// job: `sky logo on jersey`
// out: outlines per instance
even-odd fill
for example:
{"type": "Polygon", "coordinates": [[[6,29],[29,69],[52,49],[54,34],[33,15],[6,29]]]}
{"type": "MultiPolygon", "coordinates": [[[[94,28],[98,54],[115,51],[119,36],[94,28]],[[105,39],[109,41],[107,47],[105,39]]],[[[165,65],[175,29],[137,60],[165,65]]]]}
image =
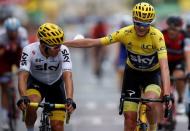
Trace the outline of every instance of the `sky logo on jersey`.
{"type": "Polygon", "coordinates": [[[27,64],[27,60],[28,54],[24,52],[23,51],[21,58],[21,64],[22,66],[26,66],[27,64]]]}
{"type": "Polygon", "coordinates": [[[135,54],[129,51],[128,52],[128,56],[129,60],[131,63],[135,68],[144,69],[148,69],[152,67],[158,63],[158,58],[156,53],[155,53],[151,55],[148,55],[144,56],[146,55],[141,55],[135,54]]]}
{"type": "Polygon", "coordinates": [[[49,70],[53,71],[57,71],[57,69],[58,69],[60,64],[58,63],[59,64],[55,66],[53,65],[49,66],[47,65],[49,64],[45,63],[42,65],[36,65],[35,68],[37,70],[44,71],[49,70]]]}
{"type": "Polygon", "coordinates": [[[64,58],[64,61],[62,62],[70,62],[69,58],[69,54],[67,50],[65,49],[62,51],[61,52],[64,58]]]}

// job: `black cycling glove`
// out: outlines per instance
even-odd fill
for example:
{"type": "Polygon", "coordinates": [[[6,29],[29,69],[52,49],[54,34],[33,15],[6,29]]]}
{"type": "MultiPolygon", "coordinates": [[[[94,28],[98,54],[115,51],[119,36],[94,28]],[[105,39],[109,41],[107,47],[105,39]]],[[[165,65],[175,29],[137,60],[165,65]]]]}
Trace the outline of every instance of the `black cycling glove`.
{"type": "Polygon", "coordinates": [[[165,95],[164,97],[163,95],[163,100],[165,103],[169,103],[171,100],[173,102],[174,101],[172,95],[165,95]]]}
{"type": "Polygon", "coordinates": [[[66,100],[66,104],[71,105],[72,105],[73,109],[76,109],[76,103],[72,100],[74,99],[68,98],[66,100]]]}
{"type": "Polygon", "coordinates": [[[24,103],[26,105],[30,102],[29,98],[27,96],[23,96],[17,101],[17,105],[19,108],[21,104],[24,103]]]}

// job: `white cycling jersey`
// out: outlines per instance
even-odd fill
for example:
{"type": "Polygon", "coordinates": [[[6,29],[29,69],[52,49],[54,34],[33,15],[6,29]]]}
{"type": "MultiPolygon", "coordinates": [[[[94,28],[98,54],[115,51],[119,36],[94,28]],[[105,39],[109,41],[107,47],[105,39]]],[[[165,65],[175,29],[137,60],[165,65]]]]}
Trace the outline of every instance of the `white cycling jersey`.
{"type": "Polygon", "coordinates": [[[34,78],[43,83],[46,84],[50,85],[57,81],[62,75],[64,71],[71,71],[72,69],[72,62],[71,60],[69,51],[67,47],[63,45],[61,47],[59,54],[55,57],[51,57],[45,58],[47,57],[43,56],[39,48],[40,44],[39,42],[34,42],[36,43],[33,43],[24,47],[23,50],[21,59],[20,64],[20,70],[24,70],[30,72],[30,73],[34,78]]]}

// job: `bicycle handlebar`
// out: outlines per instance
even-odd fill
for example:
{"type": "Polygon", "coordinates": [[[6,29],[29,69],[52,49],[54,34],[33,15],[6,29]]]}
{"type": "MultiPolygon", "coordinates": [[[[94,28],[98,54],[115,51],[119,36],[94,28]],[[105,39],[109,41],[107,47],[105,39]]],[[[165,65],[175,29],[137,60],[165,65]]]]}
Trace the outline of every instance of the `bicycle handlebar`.
{"type": "Polygon", "coordinates": [[[47,107],[55,109],[65,109],[65,104],[58,104],[44,103],[39,103],[31,102],[30,101],[29,106],[34,107],[41,107],[42,108],[47,107]]]}
{"type": "Polygon", "coordinates": [[[135,98],[125,97],[124,100],[127,101],[129,100],[135,102],[162,102],[160,103],[165,102],[161,99],[155,99],[141,98],[135,98]]]}
{"type": "MultiPolygon", "coordinates": [[[[120,100],[119,113],[119,115],[122,115],[123,111],[123,109],[124,101],[128,101],[139,102],[146,102],[144,103],[151,102],[160,102],[161,103],[166,102],[162,99],[155,99],[141,98],[134,98],[126,97],[122,98],[121,96],[120,100]]],[[[169,110],[167,105],[164,112],[164,116],[166,119],[169,115],[169,110]]],[[[170,103],[165,103],[168,104],[170,103]]]]}
{"type": "MultiPolygon", "coordinates": [[[[47,102],[43,103],[30,102],[29,104],[28,102],[28,106],[33,107],[38,107],[50,109],[65,109],[66,107],[66,105],[64,104],[52,104],[47,102]]],[[[70,123],[69,122],[71,113],[67,112],[66,117],[66,124],[70,123]]],[[[23,111],[23,116],[22,121],[25,121],[26,115],[26,110],[23,111]]]]}

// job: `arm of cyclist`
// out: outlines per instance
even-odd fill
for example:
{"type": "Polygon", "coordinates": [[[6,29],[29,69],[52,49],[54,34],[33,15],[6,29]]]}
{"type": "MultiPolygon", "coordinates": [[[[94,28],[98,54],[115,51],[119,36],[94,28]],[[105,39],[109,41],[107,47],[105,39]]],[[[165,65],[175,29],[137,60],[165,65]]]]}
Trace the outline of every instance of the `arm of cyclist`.
{"type": "Polygon", "coordinates": [[[164,97],[166,95],[170,95],[171,94],[170,83],[170,78],[168,64],[167,58],[164,58],[159,60],[161,72],[161,77],[163,85],[163,87],[164,97]]]}
{"type": "Polygon", "coordinates": [[[64,42],[64,45],[71,47],[80,48],[85,48],[99,46],[103,45],[107,45],[117,42],[121,42],[126,36],[125,37],[123,36],[125,29],[119,29],[121,30],[111,33],[111,34],[101,38],[95,39],[86,38],[84,39],[78,39],[64,42]]]}
{"type": "Polygon", "coordinates": [[[17,105],[21,110],[25,110],[27,105],[27,102],[28,104],[30,100],[29,99],[27,96],[26,92],[27,86],[27,80],[29,76],[29,72],[25,71],[20,71],[18,77],[18,88],[20,96],[21,96],[17,103],[17,105]]]}
{"type": "Polygon", "coordinates": [[[29,103],[29,100],[27,96],[26,89],[27,91],[27,81],[29,76],[30,64],[31,49],[29,47],[25,47],[24,49],[23,47],[23,50],[20,62],[20,70],[18,76],[18,87],[19,93],[21,97],[19,101],[17,103],[18,107],[22,110],[26,109],[26,105],[28,101],[29,103]]]}
{"type": "Polygon", "coordinates": [[[76,106],[75,102],[73,100],[73,89],[74,91],[73,87],[72,72],[68,71],[66,71],[63,73],[63,77],[65,84],[66,93],[67,97],[66,102],[66,107],[67,111],[71,113],[75,110],[76,106]]]}
{"type": "Polygon", "coordinates": [[[171,95],[172,91],[171,93],[170,78],[168,64],[167,58],[164,58],[159,60],[161,72],[161,76],[163,88],[163,97],[165,112],[164,116],[167,117],[168,117],[169,110],[171,109],[172,105],[172,100],[171,95]]]}
{"type": "MultiPolygon", "coordinates": [[[[170,97],[171,91],[169,70],[168,64],[167,53],[166,47],[163,35],[161,32],[157,35],[159,36],[154,35],[152,36],[155,41],[156,45],[156,47],[158,55],[159,62],[161,74],[162,86],[163,86],[162,90],[163,88],[163,93],[164,99],[170,97]]],[[[167,104],[168,108],[170,108],[172,103],[170,99],[169,101],[171,102],[165,101],[164,100],[165,104],[166,106],[167,104]]]]}
{"type": "Polygon", "coordinates": [[[93,39],[88,38],[84,39],[78,39],[64,42],[64,46],[65,45],[69,47],[84,48],[93,47],[97,46],[101,46],[102,45],[100,41],[100,39],[93,39]]]}
{"type": "Polygon", "coordinates": [[[72,63],[69,50],[66,46],[62,46],[61,51],[63,55],[62,56],[62,60],[63,64],[62,65],[63,75],[62,75],[65,86],[66,98],[67,98],[66,101],[66,108],[68,112],[73,112],[76,107],[76,105],[74,101],[73,100],[73,94],[74,90],[73,87],[72,72],[72,63]]]}

